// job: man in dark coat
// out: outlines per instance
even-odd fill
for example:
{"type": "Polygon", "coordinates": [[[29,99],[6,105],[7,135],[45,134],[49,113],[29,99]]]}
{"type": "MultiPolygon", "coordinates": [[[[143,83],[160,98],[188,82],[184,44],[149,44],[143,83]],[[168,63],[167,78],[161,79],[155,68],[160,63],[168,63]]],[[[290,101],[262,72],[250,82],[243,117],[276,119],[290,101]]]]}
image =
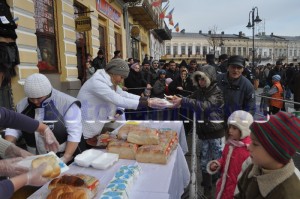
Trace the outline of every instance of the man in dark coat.
{"type": "Polygon", "coordinates": [[[228,59],[228,73],[219,74],[217,77],[218,85],[223,92],[224,100],[224,106],[225,120],[227,121],[228,117],[236,110],[243,110],[248,112],[253,115],[254,115],[256,109],[255,92],[254,87],[248,79],[242,75],[245,65],[245,59],[241,56],[235,55],[228,59]]]}
{"type": "Polygon", "coordinates": [[[97,54],[97,55],[96,59],[95,57],[92,63],[92,65],[95,69],[95,71],[99,69],[104,69],[106,66],[106,62],[103,51],[100,49],[97,54]]]}

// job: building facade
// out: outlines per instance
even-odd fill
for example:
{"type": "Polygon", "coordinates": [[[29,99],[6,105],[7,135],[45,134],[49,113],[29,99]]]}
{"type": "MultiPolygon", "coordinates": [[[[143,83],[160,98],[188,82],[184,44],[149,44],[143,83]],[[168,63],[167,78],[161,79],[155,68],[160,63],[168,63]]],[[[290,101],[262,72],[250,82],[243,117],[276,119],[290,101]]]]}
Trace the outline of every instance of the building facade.
{"type": "Polygon", "coordinates": [[[69,94],[76,96],[81,85],[81,81],[85,76],[85,66],[87,55],[89,54],[96,58],[99,49],[103,49],[107,62],[111,59],[115,50],[120,50],[123,60],[132,57],[138,59],[142,59],[146,54],[157,57],[161,56],[164,49],[164,40],[159,37],[162,33],[153,35],[150,31],[165,29],[162,19],[158,19],[161,11],[161,7],[151,7],[152,0],[39,0],[19,1],[7,0],[12,12],[13,17],[18,19],[18,27],[16,30],[18,37],[16,41],[20,55],[20,64],[17,68],[17,77],[13,78],[12,83],[12,89],[15,104],[24,97],[23,85],[26,78],[33,73],[43,73],[49,78],[54,88],[69,94]]]}
{"type": "MultiPolygon", "coordinates": [[[[209,32],[203,34],[201,30],[199,33],[186,33],[184,30],[179,33],[172,33],[172,38],[170,41],[166,41],[165,46],[165,55],[161,58],[167,61],[174,60],[179,63],[184,59],[189,62],[189,60],[195,59],[200,63],[205,63],[205,58],[206,54],[215,54],[216,59],[220,54],[237,55],[241,55],[249,59],[250,63],[253,56],[253,38],[246,36],[241,32],[237,34],[226,34],[222,31],[220,34],[209,32]]],[[[278,36],[273,34],[267,35],[264,32],[254,36],[254,48],[255,64],[275,63],[279,59],[287,63],[295,62],[300,62],[300,37],[294,36],[296,37],[278,36]]]]}

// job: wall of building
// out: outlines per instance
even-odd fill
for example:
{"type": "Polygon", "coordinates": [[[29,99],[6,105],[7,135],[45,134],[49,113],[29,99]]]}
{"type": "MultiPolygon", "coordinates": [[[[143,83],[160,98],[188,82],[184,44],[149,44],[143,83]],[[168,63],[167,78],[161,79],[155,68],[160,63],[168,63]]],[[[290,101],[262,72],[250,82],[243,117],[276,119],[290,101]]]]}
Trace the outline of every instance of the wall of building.
{"type": "MultiPolygon", "coordinates": [[[[75,1],[71,0],[61,0],[59,1],[55,1],[54,11],[55,15],[55,22],[57,47],[58,65],[59,70],[57,73],[45,74],[50,80],[54,88],[62,91],[68,93],[73,89],[80,89],[81,83],[78,79],[77,59],[76,50],[76,39],[74,5],[75,1]]],[[[34,16],[35,14],[34,1],[22,1],[6,0],[11,7],[13,18],[19,17],[18,26],[16,31],[18,36],[17,43],[20,55],[20,64],[17,68],[17,76],[12,81],[12,85],[14,100],[14,104],[24,97],[23,87],[24,81],[29,75],[40,72],[37,66],[38,61],[36,29],[34,16]]],[[[87,15],[91,18],[92,27],[91,31],[86,32],[87,48],[87,52],[91,54],[95,57],[96,56],[100,45],[98,28],[100,23],[106,27],[108,57],[108,61],[113,57],[113,53],[116,49],[115,44],[115,34],[116,32],[121,35],[122,51],[123,58],[126,58],[126,37],[123,25],[123,21],[122,6],[114,2],[108,4],[120,13],[120,24],[115,23],[111,18],[96,10],[96,1],[77,0],[77,2],[94,12],[92,12],[87,15]]]]}

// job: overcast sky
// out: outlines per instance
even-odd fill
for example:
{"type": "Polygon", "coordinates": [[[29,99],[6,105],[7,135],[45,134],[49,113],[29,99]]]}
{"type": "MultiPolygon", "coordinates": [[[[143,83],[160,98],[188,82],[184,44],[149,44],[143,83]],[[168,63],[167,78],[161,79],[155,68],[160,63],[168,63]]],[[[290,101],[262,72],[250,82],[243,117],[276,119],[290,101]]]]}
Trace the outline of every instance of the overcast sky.
{"type": "MultiPolygon", "coordinates": [[[[185,29],[186,32],[198,33],[200,29],[205,33],[214,27],[217,27],[217,33],[223,31],[228,34],[237,34],[240,30],[248,36],[252,36],[252,30],[245,27],[249,20],[249,11],[251,11],[253,7],[257,6],[259,16],[263,21],[258,24],[260,25],[255,25],[256,33],[259,28],[260,32],[265,32],[269,36],[273,31],[274,35],[289,36],[300,36],[300,0],[205,0],[170,0],[170,5],[166,13],[167,14],[174,6],[173,19],[175,25],[178,21],[179,23],[180,30],[185,29]]],[[[170,29],[174,27],[169,25],[168,25],[170,29]]],[[[166,23],[168,24],[168,19],[166,19],[166,23]]]]}

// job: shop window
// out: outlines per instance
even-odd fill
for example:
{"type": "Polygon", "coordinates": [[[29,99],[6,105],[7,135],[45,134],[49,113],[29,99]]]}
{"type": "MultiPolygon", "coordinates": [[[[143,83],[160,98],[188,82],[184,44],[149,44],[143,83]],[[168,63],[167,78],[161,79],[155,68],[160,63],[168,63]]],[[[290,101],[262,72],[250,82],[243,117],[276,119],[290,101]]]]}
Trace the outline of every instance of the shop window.
{"type": "Polygon", "coordinates": [[[123,53],[122,52],[122,39],[121,34],[120,34],[116,32],[115,33],[114,35],[115,39],[115,50],[120,50],[121,52],[121,57],[123,53]]]}
{"type": "Polygon", "coordinates": [[[238,48],[238,55],[242,55],[242,50],[241,49],[243,48],[239,47],[238,48]]]}
{"type": "Polygon", "coordinates": [[[243,56],[246,56],[247,52],[246,54],[246,47],[243,47],[243,56]]]}
{"type": "Polygon", "coordinates": [[[227,47],[227,53],[230,57],[231,55],[231,47],[227,47]]]}
{"type": "Polygon", "coordinates": [[[206,55],[208,51],[207,50],[207,46],[203,46],[203,56],[205,56],[206,55]]]}
{"type": "Polygon", "coordinates": [[[201,47],[200,46],[196,46],[196,55],[200,55],[200,49],[201,47]]]}
{"type": "Polygon", "coordinates": [[[53,0],[34,0],[35,12],[35,23],[36,27],[37,45],[38,63],[37,65],[41,73],[54,73],[59,71],[58,66],[57,54],[58,54],[57,50],[56,33],[55,28],[56,24],[55,23],[54,8],[54,4],[53,0]]]}
{"type": "Polygon", "coordinates": [[[188,54],[189,56],[192,55],[192,46],[188,46],[188,54]]]}
{"type": "Polygon", "coordinates": [[[181,54],[184,55],[186,54],[186,46],[181,46],[181,54]]]}
{"type": "Polygon", "coordinates": [[[133,59],[140,59],[139,56],[139,40],[135,39],[136,38],[131,38],[131,46],[133,59]]]}
{"type": "Polygon", "coordinates": [[[173,46],[173,50],[174,58],[177,54],[178,56],[178,46],[173,46]]]}
{"type": "Polygon", "coordinates": [[[107,45],[106,40],[107,42],[106,27],[99,25],[98,30],[99,28],[99,39],[100,45],[99,49],[100,49],[104,52],[106,60],[108,60],[107,45]]]}
{"type": "Polygon", "coordinates": [[[171,55],[171,47],[170,46],[166,46],[166,53],[167,55],[171,55]]]}

